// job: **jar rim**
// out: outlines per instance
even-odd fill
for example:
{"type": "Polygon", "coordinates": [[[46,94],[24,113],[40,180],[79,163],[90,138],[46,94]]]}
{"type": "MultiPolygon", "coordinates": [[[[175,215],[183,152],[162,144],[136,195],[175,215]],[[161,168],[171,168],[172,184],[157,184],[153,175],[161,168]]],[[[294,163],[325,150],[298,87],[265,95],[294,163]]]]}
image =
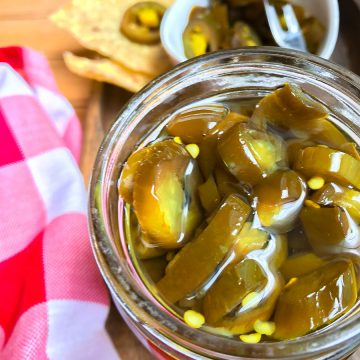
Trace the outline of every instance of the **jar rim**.
{"type": "Polygon", "coordinates": [[[191,58],[183,62],[178,64],[168,71],[160,75],[152,80],[141,89],[138,93],[134,94],[131,98],[123,107],[124,108],[132,104],[140,103],[149,92],[161,87],[164,82],[169,80],[189,68],[197,64],[200,65],[205,62],[209,62],[216,59],[226,58],[244,54],[249,55],[278,55],[291,58],[294,58],[298,57],[306,60],[310,63],[317,64],[324,68],[329,69],[333,72],[339,74],[350,83],[355,85],[356,88],[359,88],[360,76],[348,69],[334,62],[322,58],[316,55],[296,50],[283,48],[274,46],[256,46],[252,47],[245,47],[236,49],[222,50],[199,56],[195,58],[191,58]]]}
{"type": "MultiPolygon", "coordinates": [[[[138,93],[131,98],[121,111],[115,122],[104,139],[96,159],[89,190],[89,227],[91,242],[96,261],[104,279],[113,294],[120,303],[124,305],[125,311],[132,317],[145,323],[151,324],[153,320],[150,315],[142,309],[134,308],[134,302],[125,289],[127,285],[119,283],[119,278],[116,273],[120,264],[116,256],[117,249],[105,249],[101,239],[110,244],[112,235],[107,220],[103,215],[103,211],[106,207],[105,190],[99,194],[100,201],[95,197],[97,184],[104,184],[108,179],[108,171],[110,155],[115,145],[116,139],[115,135],[126,130],[126,119],[140,107],[147,99],[158,96],[165,96],[167,85],[175,81],[180,81],[183,74],[190,70],[197,71],[205,64],[224,59],[266,55],[276,56],[293,59],[300,59],[324,69],[322,76],[334,77],[338,76],[355,91],[358,97],[360,93],[360,77],[348,70],[336,64],[313,55],[291,50],[274,47],[256,47],[216,52],[192,59],[178,65],[166,73],[153,80],[138,93]],[[109,251],[113,251],[115,256],[109,260],[109,251]],[[95,224],[100,221],[102,230],[95,224]]],[[[291,354],[299,356],[299,348],[306,343],[309,353],[319,351],[319,344],[327,349],[331,347],[335,348],[346,341],[354,340],[354,334],[359,334],[358,339],[360,343],[360,314],[356,313],[353,317],[346,318],[336,327],[330,327],[323,332],[315,333],[289,341],[281,341],[266,343],[261,343],[254,345],[241,343],[242,348],[248,352],[256,348],[260,353],[265,352],[265,348],[273,348],[274,353],[282,352],[285,346],[287,350],[286,356],[276,356],[276,358],[285,358],[291,354]],[[330,335],[333,340],[329,345],[330,335]],[[295,348],[292,353],[290,348],[295,348]]],[[[168,321],[177,321],[176,327],[184,327],[183,332],[188,334],[190,338],[205,336],[211,341],[221,341],[235,346],[239,344],[239,340],[232,339],[206,333],[200,330],[190,329],[178,319],[169,318],[168,321]]],[[[155,332],[173,341],[171,331],[162,328],[158,323],[155,332]]],[[[190,343],[185,339],[182,343],[183,347],[190,346],[196,352],[196,345],[190,343]]],[[[145,293],[145,300],[154,301],[153,296],[150,300],[145,293]]]]}

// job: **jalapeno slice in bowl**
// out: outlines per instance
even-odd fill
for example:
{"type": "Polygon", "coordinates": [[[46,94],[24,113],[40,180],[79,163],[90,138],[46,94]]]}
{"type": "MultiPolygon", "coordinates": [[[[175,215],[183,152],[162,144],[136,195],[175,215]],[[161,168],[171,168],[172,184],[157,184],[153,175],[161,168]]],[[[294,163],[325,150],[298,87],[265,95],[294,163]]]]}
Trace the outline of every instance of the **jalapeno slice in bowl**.
{"type": "Polygon", "coordinates": [[[160,34],[159,32],[161,20],[166,10],[164,6],[156,2],[147,1],[135,4],[126,11],[121,21],[120,30],[124,35],[132,41],[142,44],[155,44],[160,42],[160,34]]]}
{"type": "Polygon", "coordinates": [[[190,58],[205,54],[205,53],[215,51],[219,49],[220,43],[220,38],[217,26],[211,18],[204,18],[199,19],[197,18],[190,21],[185,30],[183,34],[184,49],[186,57],[190,58]]]}

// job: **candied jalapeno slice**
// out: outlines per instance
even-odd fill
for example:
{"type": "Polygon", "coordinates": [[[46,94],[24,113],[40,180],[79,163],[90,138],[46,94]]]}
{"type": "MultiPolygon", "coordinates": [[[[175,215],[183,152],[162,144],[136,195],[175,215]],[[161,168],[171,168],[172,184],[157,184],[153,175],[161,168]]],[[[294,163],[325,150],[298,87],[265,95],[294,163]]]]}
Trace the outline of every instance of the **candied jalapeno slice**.
{"type": "Polygon", "coordinates": [[[306,252],[308,253],[303,253],[294,255],[287,258],[282,265],[280,269],[281,272],[284,277],[285,281],[289,281],[292,278],[297,278],[308,273],[313,271],[325,265],[328,262],[315,254],[311,252],[306,252]]]}
{"type": "Polygon", "coordinates": [[[343,241],[348,234],[350,225],[345,212],[339,207],[325,207],[315,208],[306,206],[302,210],[300,216],[304,230],[310,243],[314,247],[321,245],[325,246],[335,245],[343,241]]]}
{"type": "Polygon", "coordinates": [[[155,241],[151,240],[149,242],[149,238],[146,238],[146,236],[140,233],[137,237],[134,238],[133,243],[134,241],[135,252],[139,259],[149,259],[161,256],[165,254],[165,250],[157,247],[152,247],[148,245],[151,244],[155,241]]]}
{"type": "Polygon", "coordinates": [[[160,34],[159,30],[161,21],[166,9],[159,3],[151,1],[146,1],[144,2],[139,2],[127,9],[121,21],[120,30],[129,40],[142,44],[155,44],[160,42],[160,34]]]}
{"type": "Polygon", "coordinates": [[[124,165],[121,174],[119,184],[119,194],[123,199],[126,203],[132,203],[133,199],[134,176],[137,171],[138,167],[148,156],[151,151],[149,147],[145,147],[132,153],[127,160],[124,165]]]}
{"type": "MultiPolygon", "coordinates": [[[[281,235],[271,235],[270,239],[265,249],[255,250],[249,253],[244,260],[235,266],[241,268],[241,264],[250,260],[255,262],[259,267],[265,278],[264,284],[256,284],[251,277],[251,272],[242,275],[250,276],[246,280],[248,283],[247,291],[252,286],[255,291],[247,292],[241,292],[241,282],[239,288],[239,277],[234,276],[234,270],[230,268],[223,273],[214,285],[220,288],[221,282],[224,281],[224,286],[230,287],[230,281],[232,281],[232,287],[240,291],[234,291],[226,296],[220,295],[216,297],[210,291],[205,295],[204,302],[204,310],[205,308],[206,298],[209,293],[212,295],[212,299],[216,299],[218,312],[211,316],[218,318],[220,314],[225,312],[228,308],[233,307],[233,309],[219,320],[218,320],[214,326],[224,328],[233,334],[243,334],[252,331],[256,320],[264,321],[269,320],[273,312],[274,306],[283,286],[283,280],[278,271],[279,268],[287,256],[287,241],[285,236],[281,235]],[[229,276],[226,271],[233,271],[233,276],[229,276]],[[224,275],[227,283],[223,279],[224,275]]],[[[208,299],[207,308],[211,313],[211,304],[208,299]]]]}
{"type": "Polygon", "coordinates": [[[308,252],[312,250],[311,246],[309,243],[302,226],[300,223],[295,229],[287,233],[288,244],[289,250],[289,255],[292,255],[304,252],[308,252]]]}
{"type": "Polygon", "coordinates": [[[228,112],[227,108],[221,105],[215,104],[207,104],[187,109],[175,115],[166,126],[166,129],[169,134],[173,136],[179,136],[184,143],[200,143],[209,130],[215,127],[218,123],[224,119],[228,112]]]}
{"type": "Polygon", "coordinates": [[[265,231],[258,228],[254,227],[252,223],[248,222],[244,224],[244,225],[233,247],[234,259],[231,261],[236,263],[243,259],[248,253],[254,250],[262,249],[267,243],[269,238],[269,234],[265,231]]]}
{"type": "Polygon", "coordinates": [[[213,176],[209,176],[209,178],[203,184],[199,185],[198,189],[200,201],[203,207],[209,215],[209,213],[210,213],[217,208],[220,203],[221,198],[216,184],[213,176]]]}
{"type": "Polygon", "coordinates": [[[327,181],[333,181],[347,186],[351,185],[360,190],[360,161],[345,153],[334,149],[320,146],[315,146],[313,147],[308,147],[300,151],[297,159],[294,165],[294,170],[296,170],[308,177],[319,176],[323,177],[327,181]]]}
{"type": "Polygon", "coordinates": [[[237,21],[232,28],[229,35],[230,37],[230,44],[231,48],[236,48],[248,46],[261,46],[262,43],[258,35],[254,29],[250,25],[243,21],[237,21]]]}
{"type": "Polygon", "coordinates": [[[172,140],[165,140],[154,144],[148,147],[149,151],[146,157],[138,166],[134,177],[133,196],[133,207],[142,231],[153,246],[168,248],[177,248],[187,241],[201,220],[201,212],[197,197],[197,187],[201,182],[201,177],[195,161],[190,156],[183,146],[176,143],[172,140]]]}
{"type": "Polygon", "coordinates": [[[284,233],[290,231],[294,226],[301,209],[306,196],[306,183],[295,171],[289,170],[281,170],[270,175],[255,187],[254,194],[257,214],[262,225],[263,226],[279,233],[284,233]]]}
{"type": "Polygon", "coordinates": [[[330,146],[339,149],[348,141],[347,137],[328,120],[326,118],[328,115],[327,109],[321,104],[304,93],[299,86],[286,84],[285,86],[264,97],[259,103],[253,114],[250,123],[262,130],[266,129],[268,124],[276,128],[288,130],[296,137],[305,139],[330,146]]]}
{"type": "Polygon", "coordinates": [[[250,207],[240,199],[237,195],[233,194],[227,198],[217,211],[208,225],[198,236],[183,247],[169,264],[165,276],[158,282],[157,286],[158,290],[168,302],[175,303],[199,287],[212,275],[216,268],[224,258],[234,244],[238,235],[251,212],[250,207]]]}
{"type": "Polygon", "coordinates": [[[130,204],[126,204],[124,210],[124,219],[126,232],[128,243],[132,245],[135,254],[138,258],[143,260],[158,257],[165,254],[165,250],[159,248],[155,248],[148,245],[149,241],[146,239],[146,235],[142,233],[137,219],[133,211],[130,206],[130,204]]]}
{"type": "Polygon", "coordinates": [[[205,137],[199,146],[200,151],[199,155],[197,159],[201,172],[205,178],[209,177],[213,172],[217,164],[221,162],[221,160],[217,152],[217,144],[218,140],[216,136],[205,136],[205,137]]]}
{"type": "Polygon", "coordinates": [[[335,205],[342,207],[347,210],[354,220],[358,223],[360,223],[360,192],[358,191],[341,186],[335,183],[328,183],[321,189],[317,191],[312,195],[311,199],[315,202],[324,206],[328,206],[335,205]]]}
{"type": "Polygon", "coordinates": [[[284,129],[288,129],[301,123],[305,123],[312,119],[317,119],[325,117],[328,115],[327,109],[321,104],[303,92],[299,86],[292,84],[285,84],[284,86],[270,93],[260,100],[251,118],[251,123],[262,130],[266,129],[268,123],[284,129]]]}
{"type": "Polygon", "coordinates": [[[217,127],[214,131],[219,133],[227,131],[230,127],[238,123],[245,123],[250,119],[247,115],[239,113],[234,111],[230,111],[227,115],[226,120],[217,127]]]}
{"type": "Polygon", "coordinates": [[[255,260],[246,260],[246,255],[252,251],[264,248],[268,241],[269,237],[268,233],[252,226],[252,223],[248,222],[244,225],[232,249],[231,262],[226,268],[215,283],[209,290],[204,298],[203,307],[206,318],[208,324],[214,324],[224,316],[233,310],[240,303],[243,298],[251,292],[262,289],[265,286],[266,278],[260,265],[255,260]],[[226,294],[225,298],[222,294],[226,294]]]}
{"type": "Polygon", "coordinates": [[[221,158],[229,171],[239,180],[254,186],[277,169],[278,163],[282,161],[284,162],[286,157],[284,145],[282,140],[274,135],[265,133],[257,130],[251,129],[241,124],[237,124],[230,129],[218,142],[218,151],[221,158]]]}
{"type": "Polygon", "coordinates": [[[286,141],[287,149],[287,153],[289,165],[291,167],[293,166],[297,159],[301,150],[307,147],[314,146],[316,146],[315,142],[307,140],[301,139],[292,139],[286,141]]]}
{"type": "Polygon", "coordinates": [[[217,144],[219,139],[223,137],[225,133],[235,125],[239,123],[244,123],[248,120],[247,116],[234,112],[230,112],[225,118],[224,120],[220,122],[208,132],[199,146],[200,148],[200,153],[198,159],[199,166],[203,174],[206,178],[211,175],[217,163],[221,163],[217,150],[217,144]]]}
{"type": "Polygon", "coordinates": [[[274,318],[276,328],[273,338],[280,340],[292,339],[306,334],[334,321],[340,316],[344,314],[355,304],[357,297],[357,288],[355,271],[352,262],[344,259],[345,260],[334,260],[315,270],[305,275],[301,276],[290,286],[284,289],[279,298],[275,309],[274,318]]]}
{"type": "Polygon", "coordinates": [[[158,281],[164,276],[167,263],[165,256],[160,257],[145,259],[141,262],[141,264],[144,270],[150,278],[152,282],[156,283],[158,281]]]}
{"type": "Polygon", "coordinates": [[[217,186],[220,194],[223,199],[233,193],[245,194],[244,190],[241,186],[238,181],[229,171],[225,169],[221,166],[217,166],[214,171],[214,174],[217,186]]]}
{"type": "Polygon", "coordinates": [[[241,302],[245,296],[252,292],[260,292],[266,284],[266,276],[257,262],[253,260],[244,259],[244,260],[237,264],[229,266],[205,295],[203,303],[203,309],[206,320],[209,325],[214,325],[225,316],[235,309],[241,302]]]}
{"type": "Polygon", "coordinates": [[[315,208],[306,206],[302,209],[300,217],[303,227],[310,244],[316,253],[327,255],[328,254],[348,253],[359,257],[360,239],[359,227],[354,221],[346,210],[338,206],[315,208]]]}
{"type": "Polygon", "coordinates": [[[325,145],[342,150],[344,146],[348,143],[348,138],[339,130],[330,121],[325,118],[319,118],[317,119],[311,119],[305,123],[301,123],[297,124],[291,129],[294,136],[316,142],[316,143],[325,145]]]}
{"type": "Polygon", "coordinates": [[[353,142],[348,142],[344,144],[343,145],[339,150],[343,151],[348,154],[352,156],[357,160],[360,160],[360,155],[358,151],[358,146],[353,142]]]}
{"type": "Polygon", "coordinates": [[[183,40],[185,57],[190,58],[205,54],[205,53],[215,51],[220,48],[221,36],[221,25],[218,24],[212,13],[211,9],[205,8],[201,8],[199,9],[195,8],[183,33],[183,40]]]}

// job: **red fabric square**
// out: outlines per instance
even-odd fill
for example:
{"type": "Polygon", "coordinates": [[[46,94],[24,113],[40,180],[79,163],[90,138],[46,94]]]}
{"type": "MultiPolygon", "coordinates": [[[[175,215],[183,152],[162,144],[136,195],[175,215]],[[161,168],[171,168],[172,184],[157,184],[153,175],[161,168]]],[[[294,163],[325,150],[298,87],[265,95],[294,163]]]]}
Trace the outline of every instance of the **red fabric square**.
{"type": "Polygon", "coordinates": [[[45,291],[42,246],[43,233],[40,233],[26,248],[11,258],[5,261],[0,263],[0,276],[1,280],[0,285],[1,302],[0,323],[5,333],[5,342],[8,339],[19,317],[31,307],[46,300],[45,291]]]}
{"type": "Polygon", "coordinates": [[[48,333],[48,303],[42,303],[32,307],[23,314],[18,320],[9,338],[7,340],[6,344],[2,349],[0,343],[0,356],[1,360],[50,360],[46,353],[46,349],[48,333]]]}
{"type": "Polygon", "coordinates": [[[4,62],[7,63],[16,70],[25,68],[24,67],[23,54],[23,48],[21,47],[14,46],[10,47],[6,47],[1,49],[0,56],[0,62],[4,62]]]}
{"type": "Polygon", "coordinates": [[[0,152],[0,166],[20,161],[24,159],[23,155],[16,142],[14,136],[10,130],[7,123],[6,119],[0,109],[0,142],[2,150],[0,152]]]}

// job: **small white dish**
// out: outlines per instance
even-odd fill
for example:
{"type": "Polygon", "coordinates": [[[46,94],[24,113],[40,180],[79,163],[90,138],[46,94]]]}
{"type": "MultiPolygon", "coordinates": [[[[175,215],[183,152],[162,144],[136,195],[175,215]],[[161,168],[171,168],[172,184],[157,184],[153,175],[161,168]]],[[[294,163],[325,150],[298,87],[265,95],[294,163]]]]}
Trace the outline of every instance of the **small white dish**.
{"type": "MultiPolygon", "coordinates": [[[[175,64],[185,61],[187,59],[184,52],[182,36],[184,30],[188,22],[188,18],[191,11],[194,6],[209,6],[209,0],[176,0],[174,4],[167,10],[163,18],[160,30],[161,41],[165,49],[175,64]]],[[[320,0],[316,1],[312,0],[294,0],[293,3],[297,3],[304,7],[306,14],[316,16],[326,29],[326,34],[322,44],[317,55],[326,59],[329,59],[335,47],[339,30],[339,11],[338,0],[320,0]]]]}

